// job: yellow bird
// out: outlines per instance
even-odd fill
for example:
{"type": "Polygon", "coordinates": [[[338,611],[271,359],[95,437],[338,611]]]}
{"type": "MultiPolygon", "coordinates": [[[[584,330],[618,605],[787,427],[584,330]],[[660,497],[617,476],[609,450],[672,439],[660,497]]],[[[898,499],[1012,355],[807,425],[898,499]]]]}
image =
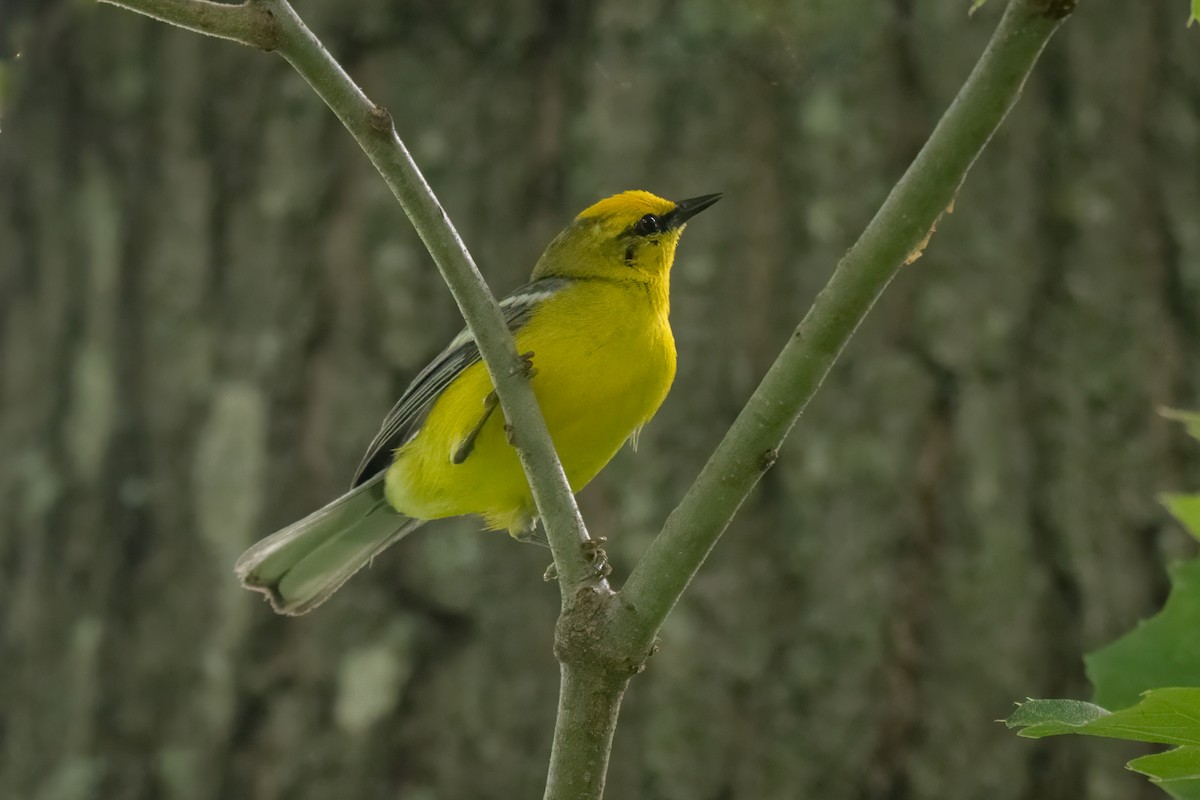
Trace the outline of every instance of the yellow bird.
{"type": "MultiPolygon", "coordinates": [[[[581,490],[654,415],[666,397],[676,372],[676,351],[669,323],[669,274],[685,222],[721,198],[715,193],[674,203],[644,191],[628,191],[600,201],[583,211],[553,240],[535,266],[531,281],[499,302],[519,352],[532,355],[531,384],[573,492],[581,490]]],[[[277,612],[298,616],[318,606],[385,548],[428,520],[468,514],[481,515],[491,529],[507,529],[516,539],[532,538],[537,511],[515,450],[508,444],[503,413],[498,411],[492,384],[470,331],[463,331],[416,377],[384,421],[359,466],[350,491],[314,513],[258,542],[239,559],[235,570],[246,587],[266,594],[277,612]]]]}

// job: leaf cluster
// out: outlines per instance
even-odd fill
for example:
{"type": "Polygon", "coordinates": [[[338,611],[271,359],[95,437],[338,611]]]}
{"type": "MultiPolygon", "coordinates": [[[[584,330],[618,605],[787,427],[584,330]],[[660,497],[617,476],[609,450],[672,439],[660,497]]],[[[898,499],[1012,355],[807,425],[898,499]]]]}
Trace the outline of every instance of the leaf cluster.
{"type": "MultiPolygon", "coordinates": [[[[1170,571],[1172,590],[1163,608],[1128,634],[1085,658],[1088,676],[1095,690],[1094,703],[1072,700],[1030,700],[1021,704],[1004,723],[1024,737],[1036,738],[1064,734],[1080,734],[1176,746],[1167,751],[1134,759],[1126,766],[1146,776],[1173,797],[1200,800],[1200,557],[1172,565],[1170,571]]],[[[1160,500],[1190,534],[1200,540],[1200,493],[1164,494],[1160,500]]],[[[1200,413],[1167,410],[1163,416],[1183,423],[1188,433],[1200,441],[1200,413]]]]}

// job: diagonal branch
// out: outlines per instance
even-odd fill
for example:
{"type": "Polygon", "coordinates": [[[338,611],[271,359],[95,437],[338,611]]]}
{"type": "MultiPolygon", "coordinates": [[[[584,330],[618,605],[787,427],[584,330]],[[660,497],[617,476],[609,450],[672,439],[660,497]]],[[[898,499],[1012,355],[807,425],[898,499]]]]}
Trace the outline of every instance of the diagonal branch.
{"type": "Polygon", "coordinates": [[[388,184],[437,265],[476,340],[514,434],[514,441],[548,535],[561,585],[564,605],[570,603],[582,586],[593,586],[607,593],[608,586],[585,557],[579,545],[589,537],[532,390],[498,306],[456,230],[396,132],[390,114],[367,97],[304,24],[286,0],[248,0],[236,6],[200,0],[101,0],[175,25],[279,53],[295,68],[344,124],[388,184]]]}
{"type": "Polygon", "coordinates": [[[266,51],[275,50],[279,28],[272,16],[262,5],[249,0],[237,5],[199,0],[100,0],[100,2],[110,3],[192,31],[234,41],[266,51]]]}
{"type": "Polygon", "coordinates": [[[1024,83],[1048,39],[1074,7],[1074,0],[1012,0],[977,65],[919,154],[846,256],[694,483],[636,567],[622,590],[596,611],[599,644],[587,623],[571,624],[589,605],[581,602],[560,617],[556,652],[562,663],[562,689],[544,800],[598,800],[603,793],[606,767],[618,711],[627,680],[644,666],[659,628],[749,492],[775,460],[777,450],[871,306],[900,268],[918,258],[975,160],[1019,96],[1024,83]],[[586,635],[570,635],[578,628],[586,635]]]}
{"type": "Polygon", "coordinates": [[[955,99],[916,158],[857,241],[838,264],[835,272],[696,480],[634,570],[619,595],[636,613],[623,618],[626,632],[648,644],[750,491],[775,461],[777,450],[873,303],[901,268],[919,258],[943,212],[949,208],[969,169],[1018,98],[1025,81],[1048,38],[1074,7],[1074,0],[1012,0],[988,46],[955,99]]]}

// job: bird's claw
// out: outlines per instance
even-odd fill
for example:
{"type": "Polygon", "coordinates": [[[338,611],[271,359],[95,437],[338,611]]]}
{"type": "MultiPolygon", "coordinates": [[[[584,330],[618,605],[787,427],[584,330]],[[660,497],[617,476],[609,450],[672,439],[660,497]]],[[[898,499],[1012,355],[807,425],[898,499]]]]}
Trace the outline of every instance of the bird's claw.
{"type": "Polygon", "coordinates": [[[580,545],[584,556],[600,578],[606,578],[611,574],[612,569],[603,546],[607,541],[607,537],[586,538],[580,545]]]}
{"type": "Polygon", "coordinates": [[[533,363],[534,351],[529,351],[518,355],[518,363],[511,369],[511,374],[515,375],[519,374],[524,376],[527,379],[531,379],[537,375],[537,370],[533,363]]]}
{"type": "Polygon", "coordinates": [[[592,560],[596,551],[603,552],[602,547],[607,541],[607,537],[600,537],[590,538],[586,539],[580,543],[580,547],[584,555],[588,560],[592,560]]]}
{"type": "MultiPolygon", "coordinates": [[[[612,573],[612,569],[603,546],[607,541],[606,537],[598,537],[585,540],[580,543],[580,547],[585,559],[595,571],[598,578],[606,578],[612,573]]],[[[543,580],[549,582],[558,578],[557,566],[552,562],[546,569],[543,575],[543,580]]]]}
{"type": "MultiPolygon", "coordinates": [[[[517,362],[509,372],[513,375],[523,375],[528,381],[539,373],[533,363],[534,351],[529,351],[519,355],[517,362]]],[[[516,448],[516,438],[514,429],[511,424],[506,423],[504,427],[507,444],[516,448]]]]}

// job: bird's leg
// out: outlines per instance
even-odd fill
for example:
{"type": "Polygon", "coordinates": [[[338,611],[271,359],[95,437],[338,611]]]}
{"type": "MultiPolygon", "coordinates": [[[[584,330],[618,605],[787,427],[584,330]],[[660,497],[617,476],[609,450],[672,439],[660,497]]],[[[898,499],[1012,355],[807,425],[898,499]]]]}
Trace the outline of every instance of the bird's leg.
{"type": "Polygon", "coordinates": [[[537,530],[537,518],[530,518],[525,527],[510,533],[513,539],[521,542],[535,544],[549,548],[549,542],[545,535],[537,530]]]}
{"type": "MultiPolygon", "coordinates": [[[[518,363],[514,365],[510,373],[514,375],[521,374],[528,380],[536,376],[538,372],[533,363],[534,351],[529,351],[518,355],[518,363]]],[[[507,442],[510,446],[516,446],[514,430],[510,424],[506,423],[504,428],[507,442]]]]}
{"type": "MultiPolygon", "coordinates": [[[[580,547],[586,560],[589,562],[600,578],[606,578],[612,573],[612,567],[602,546],[607,542],[606,537],[597,537],[580,542],[580,547]]],[[[552,562],[546,569],[543,576],[544,581],[556,580],[558,576],[556,565],[552,562]]]]}
{"type": "MultiPolygon", "coordinates": [[[[510,531],[510,535],[518,541],[540,545],[549,548],[549,543],[546,535],[537,531],[537,518],[530,518],[525,528],[515,531],[510,531]]],[[[557,579],[557,570],[555,565],[552,561],[543,573],[543,580],[547,582],[557,579]]]]}
{"type": "Polygon", "coordinates": [[[498,398],[494,390],[485,397],[483,402],[484,410],[481,418],[453,452],[451,459],[453,464],[461,464],[469,456],[482,429],[498,405],[498,398]]]}

